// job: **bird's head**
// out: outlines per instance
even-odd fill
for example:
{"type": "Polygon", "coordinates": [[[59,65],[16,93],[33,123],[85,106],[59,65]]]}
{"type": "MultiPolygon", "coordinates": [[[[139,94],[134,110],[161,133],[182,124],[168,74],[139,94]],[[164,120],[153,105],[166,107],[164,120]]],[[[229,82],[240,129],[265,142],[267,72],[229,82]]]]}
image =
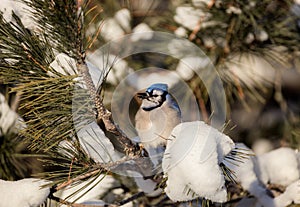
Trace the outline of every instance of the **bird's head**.
{"type": "Polygon", "coordinates": [[[161,106],[164,102],[166,99],[167,94],[168,95],[168,84],[156,83],[147,88],[145,92],[136,94],[138,97],[143,100],[141,108],[142,107],[145,111],[149,111],[156,108],[161,106]]]}

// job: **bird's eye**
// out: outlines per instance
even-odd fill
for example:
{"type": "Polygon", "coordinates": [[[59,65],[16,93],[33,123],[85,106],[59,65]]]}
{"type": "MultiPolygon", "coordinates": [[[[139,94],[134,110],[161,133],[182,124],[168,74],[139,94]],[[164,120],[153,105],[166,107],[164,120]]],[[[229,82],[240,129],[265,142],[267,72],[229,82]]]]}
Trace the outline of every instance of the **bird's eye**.
{"type": "Polygon", "coordinates": [[[151,95],[154,97],[158,97],[158,95],[154,94],[155,95],[151,95]]]}

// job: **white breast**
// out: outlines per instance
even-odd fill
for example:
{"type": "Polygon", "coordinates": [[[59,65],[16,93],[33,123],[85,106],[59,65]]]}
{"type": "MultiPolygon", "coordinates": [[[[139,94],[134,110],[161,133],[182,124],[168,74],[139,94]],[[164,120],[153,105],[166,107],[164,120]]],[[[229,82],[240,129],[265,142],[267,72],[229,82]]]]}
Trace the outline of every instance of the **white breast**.
{"type": "Polygon", "coordinates": [[[135,117],[136,123],[136,129],[142,143],[146,149],[149,147],[155,147],[165,145],[174,127],[181,122],[179,107],[173,107],[172,102],[173,101],[170,95],[167,95],[167,99],[161,106],[150,111],[146,111],[140,108],[135,117]]]}

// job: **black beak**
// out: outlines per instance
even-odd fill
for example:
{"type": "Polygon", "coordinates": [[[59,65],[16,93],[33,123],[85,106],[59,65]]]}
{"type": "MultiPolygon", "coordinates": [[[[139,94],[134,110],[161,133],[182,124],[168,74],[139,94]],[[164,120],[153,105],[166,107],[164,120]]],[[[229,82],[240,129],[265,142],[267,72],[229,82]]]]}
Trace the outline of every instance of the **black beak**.
{"type": "Polygon", "coordinates": [[[147,99],[149,96],[149,94],[145,92],[146,93],[137,93],[138,98],[143,99],[147,99]]]}

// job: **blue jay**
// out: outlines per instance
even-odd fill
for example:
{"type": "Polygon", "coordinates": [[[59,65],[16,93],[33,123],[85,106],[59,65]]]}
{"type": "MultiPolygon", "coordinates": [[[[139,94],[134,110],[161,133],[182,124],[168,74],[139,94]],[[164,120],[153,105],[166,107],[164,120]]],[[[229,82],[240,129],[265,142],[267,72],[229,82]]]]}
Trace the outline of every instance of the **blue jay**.
{"type": "Polygon", "coordinates": [[[181,112],[179,107],[177,103],[173,97],[168,93],[168,84],[156,83],[147,88],[147,90],[143,93],[137,93],[138,97],[143,101],[135,117],[135,126],[140,140],[144,147],[148,152],[151,159],[154,165],[157,165],[161,158],[157,159],[152,159],[154,155],[156,155],[163,152],[165,148],[168,139],[172,132],[173,128],[181,122],[181,112]]]}

